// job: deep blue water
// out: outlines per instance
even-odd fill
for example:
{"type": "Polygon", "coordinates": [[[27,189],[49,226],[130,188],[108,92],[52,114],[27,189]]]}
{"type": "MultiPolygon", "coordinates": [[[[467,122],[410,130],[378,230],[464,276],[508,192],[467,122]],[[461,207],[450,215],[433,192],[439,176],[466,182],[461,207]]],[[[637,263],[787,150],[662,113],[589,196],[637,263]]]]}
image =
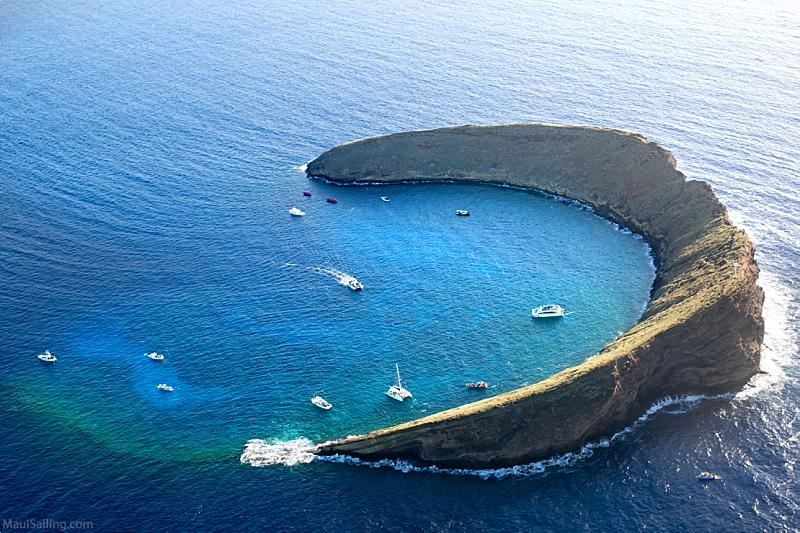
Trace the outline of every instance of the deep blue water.
{"type": "Polygon", "coordinates": [[[800,14],[795,4],[712,3],[686,7],[677,2],[603,2],[565,7],[557,3],[288,3],[185,3],[0,3],[0,501],[0,520],[90,521],[99,530],[349,530],[798,529],[798,407],[797,332],[800,150],[800,14]],[[671,149],[688,177],[707,180],[756,242],[767,293],[763,375],[738,397],[686,401],[666,406],[625,434],[575,455],[513,471],[455,475],[320,462],[258,468],[239,461],[247,441],[319,440],[359,432],[456,405],[479,395],[463,389],[464,380],[487,379],[491,395],[535,381],[588,357],[639,317],[653,277],[645,244],[582,209],[523,191],[482,186],[430,185],[343,188],[307,180],[298,167],[332,145],[366,135],[460,123],[494,123],[524,120],[601,125],[635,130],[671,149]],[[397,361],[416,400],[399,405],[383,397],[397,361]],[[576,312],[557,323],[532,322],[529,307],[554,300],[576,312]],[[356,274],[367,287],[354,294],[318,268],[356,274]],[[307,399],[320,391],[335,405],[329,413],[314,409],[307,399]],[[703,486],[693,476],[707,468],[724,480],[703,486]],[[60,360],[50,368],[33,357],[48,347],[60,360]],[[163,364],[142,357],[154,349],[168,355],[163,364]],[[159,381],[176,386],[171,395],[156,392],[159,381]],[[302,220],[288,217],[292,205],[308,212],[302,220]],[[474,212],[468,220],[452,216],[459,207],[474,212]]]}

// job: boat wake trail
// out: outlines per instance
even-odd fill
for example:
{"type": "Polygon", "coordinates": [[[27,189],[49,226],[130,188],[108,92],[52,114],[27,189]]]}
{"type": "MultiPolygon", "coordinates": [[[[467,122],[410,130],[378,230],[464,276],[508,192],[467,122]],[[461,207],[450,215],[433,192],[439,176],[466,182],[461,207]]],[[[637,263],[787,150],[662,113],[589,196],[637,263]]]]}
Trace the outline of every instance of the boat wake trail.
{"type": "Polygon", "coordinates": [[[540,475],[553,468],[571,467],[593,456],[595,449],[609,447],[623,439],[661,411],[670,414],[684,413],[698,404],[701,400],[714,400],[732,398],[732,393],[712,396],[695,395],[676,397],[667,397],[654,404],[631,425],[609,437],[585,444],[579,451],[556,455],[546,459],[522,465],[504,468],[490,469],[471,469],[445,468],[434,466],[420,466],[404,460],[392,459],[369,461],[345,455],[315,456],[321,445],[316,445],[304,438],[288,441],[275,441],[271,443],[258,439],[248,441],[240,459],[242,463],[247,463],[257,467],[275,465],[292,466],[303,463],[309,463],[316,459],[326,462],[381,468],[390,468],[404,473],[415,472],[477,477],[484,479],[502,479],[512,477],[525,477],[540,475]]]}
{"type": "Polygon", "coordinates": [[[355,276],[329,265],[319,266],[304,266],[291,262],[285,262],[280,266],[283,268],[298,268],[305,271],[316,273],[335,280],[339,284],[358,291],[363,289],[363,285],[355,276]]]}
{"type": "Polygon", "coordinates": [[[323,267],[306,267],[306,270],[326,276],[336,280],[340,285],[347,286],[354,280],[356,280],[356,277],[333,267],[325,266],[323,267]]]}

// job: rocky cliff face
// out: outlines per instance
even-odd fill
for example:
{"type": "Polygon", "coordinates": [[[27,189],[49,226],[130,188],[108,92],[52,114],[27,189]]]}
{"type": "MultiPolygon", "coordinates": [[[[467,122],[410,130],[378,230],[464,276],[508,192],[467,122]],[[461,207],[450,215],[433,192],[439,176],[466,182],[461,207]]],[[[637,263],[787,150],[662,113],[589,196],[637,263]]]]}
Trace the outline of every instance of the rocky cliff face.
{"type": "Polygon", "coordinates": [[[763,327],[761,313],[763,294],[757,283],[758,270],[752,245],[743,231],[734,227],[707,183],[686,180],[668,151],[638,135],[616,130],[531,124],[486,127],[467,126],[395,134],[348,143],[329,150],[307,165],[307,174],[340,183],[430,180],[478,181],[528,187],[580,200],[594,206],[599,214],[643,234],[654,249],[657,271],[651,300],[640,322],[585,363],[565,370],[536,384],[389,428],[333,442],[319,450],[324,454],[342,453],[365,458],[408,457],[445,466],[492,467],[518,464],[576,449],[589,440],[612,433],[630,423],[652,403],[668,395],[720,393],[740,389],[758,369],[763,327]]]}

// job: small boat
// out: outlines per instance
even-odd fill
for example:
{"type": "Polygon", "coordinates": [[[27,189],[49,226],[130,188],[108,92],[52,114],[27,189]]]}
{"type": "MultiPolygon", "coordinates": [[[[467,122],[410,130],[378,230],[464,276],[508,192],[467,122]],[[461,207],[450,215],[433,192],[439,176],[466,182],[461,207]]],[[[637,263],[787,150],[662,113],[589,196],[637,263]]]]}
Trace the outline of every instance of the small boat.
{"type": "Polygon", "coordinates": [[[296,207],[294,207],[289,210],[290,215],[296,217],[301,217],[305,215],[305,212],[296,207]]]}
{"type": "Polygon", "coordinates": [[[543,305],[536,308],[532,309],[531,314],[533,318],[550,318],[561,317],[565,316],[564,310],[560,305],[556,304],[546,304],[548,305],[543,305]]]}
{"type": "Polygon", "coordinates": [[[478,382],[465,383],[466,387],[472,389],[488,389],[489,386],[487,382],[483,381],[476,381],[478,382]]]}
{"type": "Polygon", "coordinates": [[[710,472],[704,471],[699,473],[696,477],[697,480],[704,481],[712,481],[721,480],[722,478],[716,474],[710,472]]]}
{"type": "Polygon", "coordinates": [[[326,202],[333,204],[336,204],[337,202],[336,198],[332,197],[328,197],[327,199],[326,197],[326,202]]]}
{"type": "Polygon", "coordinates": [[[156,388],[160,391],[170,392],[175,391],[173,387],[163,383],[159,384],[158,384],[156,388]]]}
{"type": "Polygon", "coordinates": [[[412,393],[408,390],[403,387],[400,377],[399,370],[399,366],[400,365],[396,364],[397,379],[397,383],[393,385],[387,390],[385,394],[389,397],[395,400],[402,402],[406,399],[412,397],[412,393]]]}
{"type": "Polygon", "coordinates": [[[356,278],[352,277],[347,282],[347,286],[351,288],[351,289],[355,291],[359,291],[363,290],[364,287],[362,283],[356,278]]]}
{"type": "Polygon", "coordinates": [[[48,351],[50,350],[45,350],[45,352],[37,355],[37,358],[41,361],[49,363],[55,363],[58,359],[48,351]]]}
{"type": "Polygon", "coordinates": [[[317,407],[325,410],[329,410],[332,408],[332,404],[331,404],[323,398],[318,395],[311,398],[311,403],[317,407]]]}
{"type": "Polygon", "coordinates": [[[303,193],[302,193],[304,197],[311,197],[312,195],[312,193],[308,191],[303,191],[303,193]]]}
{"type": "Polygon", "coordinates": [[[162,361],[165,359],[165,355],[159,354],[155,352],[150,352],[152,353],[145,354],[145,356],[152,360],[157,361],[162,361]]]}
{"type": "Polygon", "coordinates": [[[388,203],[391,202],[391,199],[385,196],[381,196],[380,199],[384,202],[388,203]]]}
{"type": "Polygon", "coordinates": [[[470,212],[467,210],[456,210],[455,214],[458,216],[462,216],[465,217],[470,216],[470,212]]]}

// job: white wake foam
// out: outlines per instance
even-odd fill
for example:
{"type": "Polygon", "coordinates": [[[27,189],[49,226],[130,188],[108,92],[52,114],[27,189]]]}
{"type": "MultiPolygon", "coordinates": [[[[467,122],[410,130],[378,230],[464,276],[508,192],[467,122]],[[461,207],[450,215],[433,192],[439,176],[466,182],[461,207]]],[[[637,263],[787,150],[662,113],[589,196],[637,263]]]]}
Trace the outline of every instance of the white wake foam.
{"type": "Polygon", "coordinates": [[[302,266],[292,262],[284,262],[281,266],[284,268],[289,268],[298,267],[307,271],[317,273],[335,280],[341,285],[348,286],[349,282],[357,279],[355,276],[337,268],[332,266],[302,266]]]}
{"type": "Polygon", "coordinates": [[[353,275],[347,273],[333,267],[326,266],[322,267],[308,267],[307,270],[314,272],[333,278],[341,285],[347,286],[349,282],[356,279],[353,275]]]}
{"type": "Polygon", "coordinates": [[[240,457],[240,462],[257,467],[280,465],[292,467],[298,464],[309,463],[314,460],[318,447],[307,438],[299,438],[294,440],[269,442],[261,439],[253,439],[247,442],[244,450],[240,457]]]}

